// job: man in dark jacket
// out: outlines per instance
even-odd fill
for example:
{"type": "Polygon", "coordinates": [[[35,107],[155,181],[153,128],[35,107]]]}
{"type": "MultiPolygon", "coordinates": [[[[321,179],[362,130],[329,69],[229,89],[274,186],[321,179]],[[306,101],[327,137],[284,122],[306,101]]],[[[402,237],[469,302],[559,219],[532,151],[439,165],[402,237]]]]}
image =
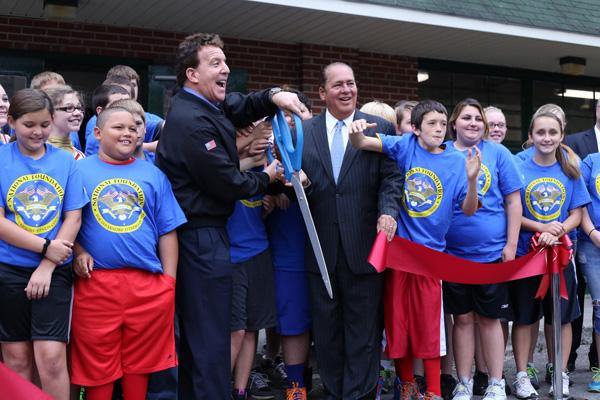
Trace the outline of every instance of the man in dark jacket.
{"type": "Polygon", "coordinates": [[[177,304],[180,321],[180,338],[179,400],[224,400],[230,398],[230,334],[232,275],[228,240],[225,225],[233,210],[235,202],[263,192],[281,173],[276,160],[261,172],[240,172],[235,139],[235,127],[244,127],[261,118],[272,114],[279,107],[306,117],[307,111],[295,94],[276,88],[245,95],[225,92],[229,71],[223,49],[223,43],[218,35],[200,33],[186,37],[178,47],[176,62],[177,83],[182,89],[174,96],[157,151],[157,164],[165,173],[172,184],[175,195],[189,222],[178,230],[179,248],[179,264],[177,280],[177,304]]]}

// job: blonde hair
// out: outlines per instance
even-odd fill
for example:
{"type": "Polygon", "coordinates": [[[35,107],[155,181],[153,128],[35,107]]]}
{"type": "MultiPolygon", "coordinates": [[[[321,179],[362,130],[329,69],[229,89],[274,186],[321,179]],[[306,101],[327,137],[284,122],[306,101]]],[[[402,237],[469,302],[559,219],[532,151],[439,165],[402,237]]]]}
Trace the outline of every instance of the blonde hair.
{"type": "Polygon", "coordinates": [[[396,127],[397,125],[396,114],[393,108],[387,104],[383,102],[375,100],[365,104],[361,107],[360,111],[371,115],[378,116],[390,122],[396,127]]]}
{"type": "MultiPolygon", "coordinates": [[[[561,143],[556,150],[556,158],[560,165],[563,172],[571,179],[577,179],[582,175],[579,166],[579,157],[575,154],[571,148],[561,143]]],[[[529,135],[532,135],[535,122],[538,118],[545,117],[550,118],[556,121],[560,128],[560,133],[564,138],[564,131],[561,119],[558,115],[552,112],[548,111],[534,114],[530,123],[529,130],[529,135]]]]}
{"type": "Polygon", "coordinates": [[[418,102],[414,101],[406,100],[402,100],[397,103],[396,104],[394,109],[396,114],[397,125],[400,126],[404,117],[404,111],[408,111],[411,112],[418,102]]]}
{"type": "Polygon", "coordinates": [[[34,76],[31,81],[30,88],[36,89],[40,89],[45,86],[49,83],[54,81],[58,85],[65,85],[65,81],[62,75],[55,72],[49,71],[44,71],[34,76]]]}
{"type": "Polygon", "coordinates": [[[142,106],[136,101],[132,99],[121,99],[112,103],[108,108],[121,108],[126,110],[130,113],[140,115],[145,125],[146,123],[146,119],[145,112],[142,106]]]}

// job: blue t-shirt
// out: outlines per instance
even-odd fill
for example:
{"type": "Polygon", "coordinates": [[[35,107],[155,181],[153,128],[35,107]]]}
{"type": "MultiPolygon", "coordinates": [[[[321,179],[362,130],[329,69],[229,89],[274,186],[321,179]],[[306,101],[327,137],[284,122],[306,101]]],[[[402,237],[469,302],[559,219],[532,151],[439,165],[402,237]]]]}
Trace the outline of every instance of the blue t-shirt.
{"type": "Polygon", "coordinates": [[[80,151],[82,151],[81,145],[79,137],[78,132],[75,131],[70,133],[70,138],[72,143],[74,147],[80,151]]]}
{"type": "Polygon", "coordinates": [[[534,156],[535,152],[535,146],[531,146],[527,148],[518,153],[514,156],[518,159],[517,162],[529,160],[530,159],[534,156]]]}
{"type": "Polygon", "coordinates": [[[272,213],[268,216],[266,223],[269,242],[270,243],[274,269],[282,271],[305,271],[304,258],[306,239],[307,234],[299,204],[297,201],[291,201],[288,209],[275,208],[272,213]]]}
{"type": "Polygon", "coordinates": [[[158,254],[158,245],[159,237],[167,234],[187,221],[175,198],[170,184],[164,173],[154,166],[144,161],[138,160],[125,164],[110,164],[101,160],[95,155],[79,161],[85,187],[91,198],[91,203],[84,208],[82,224],[77,241],[93,256],[95,269],[116,269],[126,267],[138,268],[154,273],[162,273],[163,269],[158,254]]]}
{"type": "MultiPolygon", "coordinates": [[[[482,163],[478,179],[478,193],[481,206],[473,216],[465,216],[459,203],[455,205],[454,214],[450,230],[446,236],[446,251],[450,254],[476,262],[491,262],[500,258],[507,239],[507,220],[504,205],[504,197],[514,192],[518,192],[522,187],[522,181],[514,157],[506,147],[491,141],[483,140],[477,146],[481,152],[482,163]]],[[[453,142],[447,142],[448,147],[457,151],[453,142]]],[[[466,150],[461,153],[466,155],[466,150]]]]}
{"type": "MultiPolygon", "coordinates": [[[[594,226],[598,229],[600,226],[600,153],[593,153],[584,158],[580,165],[582,176],[583,179],[591,198],[591,203],[586,206],[591,220],[594,226]]],[[[579,229],[578,239],[583,240],[590,241],[587,233],[579,229]]]]}
{"type": "MultiPolygon", "coordinates": [[[[558,161],[550,166],[539,166],[532,157],[518,165],[525,185],[521,190],[521,196],[523,207],[523,214],[526,218],[543,223],[548,223],[554,221],[563,222],[569,217],[569,211],[588,204],[590,200],[583,178],[571,179],[563,172],[558,161]]],[[[517,251],[517,255],[522,256],[528,252],[532,232],[521,229],[517,251]]],[[[568,235],[574,240],[576,234],[574,230],[568,235]]]]}
{"type": "MultiPolygon", "coordinates": [[[[94,114],[86,124],[86,133],[85,131],[86,142],[85,155],[87,156],[97,154],[99,149],[99,141],[95,138],[93,130],[96,125],[97,116],[94,114]]],[[[144,142],[148,143],[156,140],[155,137],[163,120],[162,118],[152,113],[147,112],[145,113],[146,119],[146,132],[144,142]]]]}
{"type": "MultiPolygon", "coordinates": [[[[31,233],[43,238],[55,239],[63,221],[63,213],[80,209],[90,201],[83,187],[82,175],[76,161],[70,153],[47,144],[45,146],[46,152],[38,161],[21,154],[16,141],[0,147],[0,207],[4,208],[6,218],[31,233]]],[[[39,254],[0,241],[0,262],[26,268],[37,268],[41,260],[39,254]]]]}
{"type": "Polygon", "coordinates": [[[230,255],[232,263],[239,263],[244,262],[258,255],[269,248],[269,244],[265,225],[262,219],[262,200],[265,195],[257,195],[248,199],[237,201],[235,205],[233,214],[229,218],[226,227],[230,241],[230,255]]]}
{"type": "Polygon", "coordinates": [[[400,169],[405,175],[403,205],[400,209],[398,220],[398,235],[404,238],[438,251],[444,251],[446,244],[445,237],[450,226],[455,204],[462,205],[467,193],[466,158],[459,152],[445,148],[442,153],[433,154],[422,148],[418,143],[416,135],[391,136],[379,135],[382,143],[382,152],[395,161],[400,169]]]}

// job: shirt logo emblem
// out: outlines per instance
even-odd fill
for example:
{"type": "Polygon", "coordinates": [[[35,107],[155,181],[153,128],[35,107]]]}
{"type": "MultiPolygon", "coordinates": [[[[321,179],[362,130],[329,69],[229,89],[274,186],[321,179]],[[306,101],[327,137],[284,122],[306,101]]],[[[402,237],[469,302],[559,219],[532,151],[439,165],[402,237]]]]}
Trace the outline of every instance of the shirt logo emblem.
{"type": "Polygon", "coordinates": [[[145,201],[144,194],[141,188],[134,182],[128,179],[114,178],[101,182],[94,190],[91,197],[91,203],[93,214],[98,223],[105,229],[111,232],[118,233],[126,233],[135,231],[140,227],[146,215],[143,208],[145,201]]]}

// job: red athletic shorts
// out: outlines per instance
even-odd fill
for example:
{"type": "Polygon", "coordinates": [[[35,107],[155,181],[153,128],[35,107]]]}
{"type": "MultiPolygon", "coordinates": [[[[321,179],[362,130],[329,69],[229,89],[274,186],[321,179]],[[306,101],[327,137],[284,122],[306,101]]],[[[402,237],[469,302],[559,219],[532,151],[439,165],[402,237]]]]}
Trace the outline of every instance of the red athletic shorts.
{"type": "Polygon", "coordinates": [[[389,358],[395,359],[409,356],[425,359],[439,357],[446,354],[441,282],[431,278],[393,270],[387,270],[385,278],[384,301],[384,317],[387,345],[386,351],[389,358]]]}
{"type": "Polygon", "coordinates": [[[177,365],[174,336],[174,315],[175,281],[172,277],[162,274],[155,274],[138,269],[126,268],[111,270],[93,270],[91,279],[76,278],[74,286],[71,351],[72,383],[85,386],[99,386],[116,380],[124,374],[144,374],[163,370],[177,365]]]}

